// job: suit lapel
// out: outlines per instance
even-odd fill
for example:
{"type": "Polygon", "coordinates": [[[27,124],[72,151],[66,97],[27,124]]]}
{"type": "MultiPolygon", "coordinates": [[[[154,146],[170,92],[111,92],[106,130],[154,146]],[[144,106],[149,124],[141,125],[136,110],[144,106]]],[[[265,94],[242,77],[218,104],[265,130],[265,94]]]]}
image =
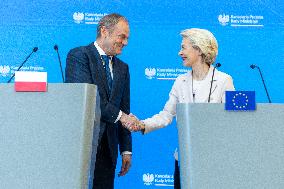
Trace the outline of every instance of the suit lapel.
{"type": "Polygon", "coordinates": [[[102,90],[106,93],[108,100],[110,96],[108,88],[107,80],[105,70],[103,66],[103,63],[99,54],[96,48],[93,43],[88,46],[91,52],[89,55],[92,57],[92,64],[89,65],[93,68],[91,69],[93,73],[92,74],[95,78],[96,82],[97,80],[96,84],[102,87],[102,90]]]}
{"type": "Polygon", "coordinates": [[[112,97],[115,93],[116,94],[117,89],[121,88],[120,87],[120,81],[122,81],[121,77],[123,77],[121,76],[125,74],[121,73],[121,71],[122,71],[119,63],[117,58],[114,56],[112,59],[112,64],[113,62],[112,67],[113,77],[112,90],[111,95],[112,97]]]}

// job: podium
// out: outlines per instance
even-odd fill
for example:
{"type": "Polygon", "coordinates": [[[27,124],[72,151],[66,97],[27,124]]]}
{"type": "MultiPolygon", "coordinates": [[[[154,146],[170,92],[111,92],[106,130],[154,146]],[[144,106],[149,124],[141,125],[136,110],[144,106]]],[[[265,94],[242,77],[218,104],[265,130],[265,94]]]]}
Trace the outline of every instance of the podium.
{"type": "Polygon", "coordinates": [[[233,112],[224,110],[224,104],[178,104],[177,109],[177,123],[179,139],[179,156],[181,176],[181,189],[284,189],[284,104],[257,104],[257,110],[252,112],[233,112]]]}
{"type": "Polygon", "coordinates": [[[14,92],[14,84],[0,84],[0,91],[0,152],[0,188],[15,189],[87,189],[92,181],[99,130],[100,111],[96,86],[88,84],[48,84],[48,92],[14,92]]]}

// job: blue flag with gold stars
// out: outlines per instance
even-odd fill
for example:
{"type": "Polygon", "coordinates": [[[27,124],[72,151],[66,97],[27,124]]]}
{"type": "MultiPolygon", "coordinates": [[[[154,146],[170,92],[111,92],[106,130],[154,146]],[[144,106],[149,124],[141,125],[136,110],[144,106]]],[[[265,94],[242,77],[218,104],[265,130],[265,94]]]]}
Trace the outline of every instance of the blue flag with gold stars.
{"type": "Polygon", "coordinates": [[[256,109],[255,95],[255,91],[226,91],[226,97],[225,110],[244,111],[251,111],[256,109]]]}

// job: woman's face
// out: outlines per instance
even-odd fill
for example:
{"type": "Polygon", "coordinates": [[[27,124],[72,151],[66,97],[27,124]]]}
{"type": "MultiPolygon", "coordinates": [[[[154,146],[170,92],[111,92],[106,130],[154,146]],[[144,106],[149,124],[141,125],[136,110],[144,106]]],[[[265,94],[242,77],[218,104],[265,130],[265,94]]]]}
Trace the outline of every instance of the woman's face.
{"type": "Polygon", "coordinates": [[[191,67],[195,64],[201,59],[201,55],[200,51],[193,48],[191,43],[189,39],[188,38],[184,38],[182,39],[181,48],[178,54],[180,55],[183,61],[183,65],[187,67],[191,67]]]}

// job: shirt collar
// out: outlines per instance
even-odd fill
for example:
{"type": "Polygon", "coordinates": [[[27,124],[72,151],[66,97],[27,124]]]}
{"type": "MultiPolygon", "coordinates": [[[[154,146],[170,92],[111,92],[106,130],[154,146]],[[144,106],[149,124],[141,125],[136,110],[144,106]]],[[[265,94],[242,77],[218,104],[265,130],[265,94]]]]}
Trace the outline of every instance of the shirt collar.
{"type": "Polygon", "coordinates": [[[106,55],[106,54],[98,44],[95,40],[94,44],[98,51],[100,55],[106,55]]]}
{"type": "MultiPolygon", "coordinates": [[[[99,56],[106,55],[106,54],[103,50],[98,44],[95,40],[94,44],[96,48],[97,49],[99,54],[101,55],[99,56]]],[[[113,56],[109,56],[110,58],[111,61],[113,57],[113,56]]]]}

